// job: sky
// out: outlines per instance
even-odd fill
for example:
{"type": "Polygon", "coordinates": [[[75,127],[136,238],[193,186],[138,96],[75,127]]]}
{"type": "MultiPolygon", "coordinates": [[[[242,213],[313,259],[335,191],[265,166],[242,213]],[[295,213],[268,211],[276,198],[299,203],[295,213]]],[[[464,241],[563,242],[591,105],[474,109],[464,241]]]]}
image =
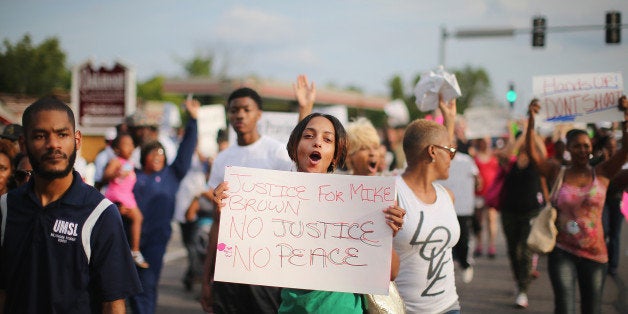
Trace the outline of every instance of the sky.
{"type": "Polygon", "coordinates": [[[388,81],[395,75],[402,76],[408,94],[415,75],[436,69],[440,63],[441,28],[450,32],[478,28],[514,28],[518,30],[515,36],[495,38],[450,38],[445,41],[444,65],[446,70],[460,69],[466,66],[485,69],[489,74],[495,99],[505,106],[509,82],[513,83],[518,93],[517,108],[523,111],[532,96],[532,76],[608,72],[628,73],[628,29],[623,29],[623,39],[620,45],[609,45],[604,42],[605,12],[612,10],[621,11],[625,22],[628,18],[628,0],[530,0],[447,0],[435,1],[413,0],[279,1],[137,0],[133,1],[119,0],[98,1],[94,0],[1,0],[0,5],[0,38],[16,43],[28,32],[36,44],[52,36],[57,37],[67,55],[69,67],[90,59],[97,65],[111,66],[118,60],[135,67],[139,82],[160,74],[169,77],[184,77],[183,62],[197,55],[214,55],[216,62],[215,71],[234,77],[254,76],[285,83],[293,82],[298,74],[305,74],[320,87],[330,84],[341,87],[356,86],[369,95],[389,95],[388,81]],[[547,33],[545,48],[532,48],[530,30],[533,16],[544,15],[549,27],[564,26],[598,25],[598,30],[547,33]]]}

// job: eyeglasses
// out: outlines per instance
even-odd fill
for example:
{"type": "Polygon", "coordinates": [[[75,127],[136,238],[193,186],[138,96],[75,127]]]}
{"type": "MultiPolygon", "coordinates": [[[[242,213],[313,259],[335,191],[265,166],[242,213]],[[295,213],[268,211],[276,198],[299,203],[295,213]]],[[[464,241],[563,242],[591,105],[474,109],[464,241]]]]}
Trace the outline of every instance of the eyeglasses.
{"type": "Polygon", "coordinates": [[[447,151],[452,161],[457,151],[457,149],[452,147],[443,146],[434,144],[432,144],[433,146],[447,151]]]}
{"type": "Polygon", "coordinates": [[[14,175],[16,180],[20,181],[24,181],[31,177],[33,172],[32,170],[15,170],[15,171],[14,175]]]}

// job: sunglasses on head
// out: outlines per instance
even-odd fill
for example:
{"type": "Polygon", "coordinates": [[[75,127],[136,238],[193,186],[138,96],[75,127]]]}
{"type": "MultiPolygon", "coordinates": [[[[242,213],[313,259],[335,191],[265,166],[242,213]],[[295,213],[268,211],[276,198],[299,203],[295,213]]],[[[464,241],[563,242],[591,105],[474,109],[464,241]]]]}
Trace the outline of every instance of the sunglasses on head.
{"type": "Polygon", "coordinates": [[[32,176],[33,171],[31,170],[15,170],[14,176],[16,180],[20,181],[24,181],[31,176],[32,176]]]}
{"type": "Polygon", "coordinates": [[[452,147],[444,146],[433,144],[431,144],[435,147],[445,150],[449,153],[450,159],[454,160],[452,159],[454,158],[457,151],[457,149],[452,147]]]}

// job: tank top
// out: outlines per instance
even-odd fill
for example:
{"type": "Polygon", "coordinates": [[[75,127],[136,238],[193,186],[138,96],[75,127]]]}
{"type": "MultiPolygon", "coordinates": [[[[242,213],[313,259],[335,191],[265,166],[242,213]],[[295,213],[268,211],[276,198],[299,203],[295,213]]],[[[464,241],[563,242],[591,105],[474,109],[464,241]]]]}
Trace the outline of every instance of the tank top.
{"type": "Polygon", "coordinates": [[[433,185],[436,190],[436,201],[429,205],[419,200],[405,182],[402,177],[398,175],[396,182],[399,206],[405,209],[404,226],[393,239],[393,245],[400,258],[399,272],[395,281],[400,294],[404,300],[408,313],[441,313],[457,303],[458,297],[455,284],[454,267],[452,256],[452,248],[458,242],[460,235],[460,228],[451,197],[442,185],[434,183],[433,185]]]}
{"type": "Polygon", "coordinates": [[[572,254],[601,263],[606,263],[608,260],[607,250],[604,238],[602,219],[602,215],[606,192],[606,188],[597,178],[593,172],[593,181],[587,186],[583,187],[579,187],[563,183],[558,192],[554,203],[558,210],[558,214],[556,224],[559,232],[557,238],[557,247],[558,247],[572,254]]]}
{"type": "Polygon", "coordinates": [[[541,186],[540,175],[531,162],[524,169],[518,168],[516,161],[510,170],[506,175],[502,188],[500,197],[501,211],[522,213],[529,212],[541,208],[544,204],[544,200],[541,186]]]}
{"type": "Polygon", "coordinates": [[[498,160],[495,156],[491,156],[487,161],[483,161],[477,158],[478,157],[474,158],[479,171],[480,176],[482,180],[482,189],[476,192],[476,195],[483,196],[485,195],[488,189],[491,185],[496,176],[499,171],[499,164],[498,160]]]}

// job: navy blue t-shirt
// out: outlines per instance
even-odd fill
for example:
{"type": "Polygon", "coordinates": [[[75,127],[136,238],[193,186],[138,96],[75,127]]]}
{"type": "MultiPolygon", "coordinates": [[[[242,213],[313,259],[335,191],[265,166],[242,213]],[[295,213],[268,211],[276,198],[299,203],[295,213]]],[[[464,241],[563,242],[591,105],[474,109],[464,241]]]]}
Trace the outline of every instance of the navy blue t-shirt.
{"type": "Polygon", "coordinates": [[[132,258],[118,209],[112,204],[106,207],[99,216],[94,214],[89,222],[88,218],[104,197],[94,188],[84,183],[77,172],[73,172],[74,177],[72,185],[60,199],[42,207],[33,190],[33,179],[27,184],[8,193],[6,222],[3,243],[0,250],[0,289],[6,290],[6,302],[5,311],[9,313],[101,313],[102,303],[125,298],[142,290],[132,258]],[[89,225],[93,227],[89,233],[89,225]]]}

